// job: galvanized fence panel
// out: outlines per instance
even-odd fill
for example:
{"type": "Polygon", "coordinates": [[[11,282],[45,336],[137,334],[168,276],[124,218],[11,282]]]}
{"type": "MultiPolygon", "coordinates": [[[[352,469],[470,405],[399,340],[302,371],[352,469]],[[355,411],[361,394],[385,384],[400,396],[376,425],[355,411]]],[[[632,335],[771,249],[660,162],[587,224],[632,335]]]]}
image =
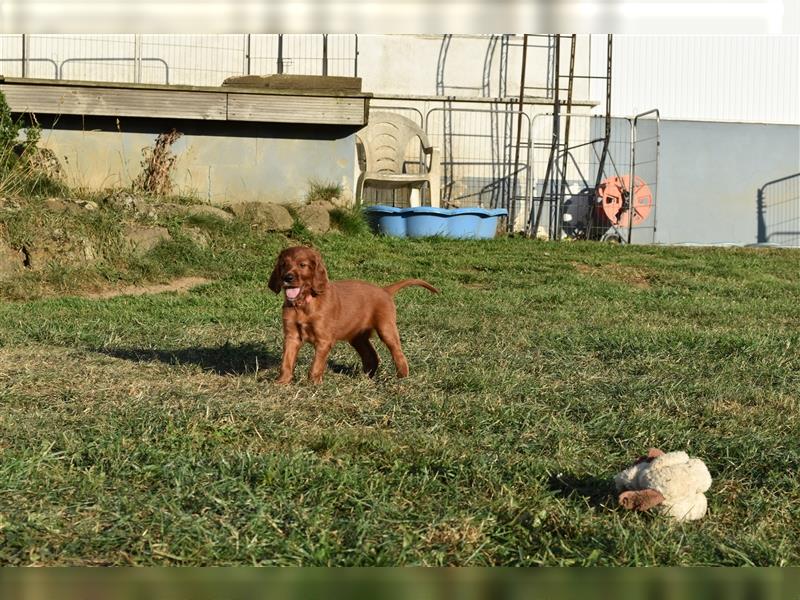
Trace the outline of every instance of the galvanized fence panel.
{"type": "Polygon", "coordinates": [[[533,209],[530,214],[528,229],[535,235],[544,235],[551,239],[572,238],[601,240],[608,239],[633,243],[653,243],[655,233],[655,206],[658,171],[658,119],[639,119],[635,128],[633,119],[612,117],[607,153],[600,173],[605,133],[605,117],[580,114],[569,114],[569,143],[564,144],[568,114],[560,114],[555,122],[553,114],[541,114],[534,117],[532,127],[533,209]],[[636,206],[632,212],[630,206],[631,181],[635,181],[636,206]],[[558,127],[558,146],[553,150],[554,127],[558,127]],[[598,195],[598,184],[609,192],[598,195]],[[634,220],[629,218],[632,213],[638,215],[634,220]]]}
{"type": "Polygon", "coordinates": [[[533,204],[529,223],[534,235],[547,235],[551,240],[566,237],[601,239],[609,227],[599,222],[594,213],[596,184],[607,177],[621,177],[630,172],[631,124],[628,118],[612,118],[607,156],[600,176],[598,176],[605,133],[605,118],[583,114],[570,114],[569,146],[565,148],[563,142],[565,138],[566,114],[559,115],[558,122],[560,143],[553,154],[554,116],[549,113],[534,116],[532,127],[532,140],[533,204]],[[553,161],[550,176],[547,177],[548,162],[553,161]],[[566,153],[566,171],[563,164],[566,153]]]}
{"type": "Polygon", "coordinates": [[[357,76],[358,38],[353,34],[137,34],[15,34],[0,36],[0,72],[8,76],[75,80],[213,86],[220,85],[227,77],[246,74],[267,75],[279,73],[306,75],[324,75],[357,76]]]}
{"type": "Polygon", "coordinates": [[[530,205],[530,120],[527,114],[521,113],[510,104],[499,104],[487,109],[465,108],[432,108],[425,116],[425,129],[432,143],[442,149],[442,207],[469,207],[506,208],[509,212],[509,228],[520,229],[517,217],[528,213],[530,205]],[[520,117],[522,121],[518,159],[516,150],[517,140],[517,121],[520,117]]]}
{"type": "Polygon", "coordinates": [[[631,178],[633,182],[631,192],[638,201],[633,207],[639,221],[631,220],[627,233],[626,243],[654,244],[657,227],[658,190],[658,173],[660,146],[660,113],[656,108],[639,114],[634,117],[632,123],[631,162],[631,178]]]}
{"type": "Polygon", "coordinates": [[[759,189],[757,195],[758,224],[757,231],[757,242],[766,243],[792,247],[800,247],[800,173],[798,173],[768,182],[759,189]]]}
{"type": "MultiPolygon", "coordinates": [[[[529,152],[530,120],[527,114],[521,115],[523,120],[519,158],[516,164],[516,137],[518,110],[510,103],[496,104],[489,108],[448,107],[449,101],[438,102],[432,108],[427,102],[390,100],[378,100],[371,103],[370,112],[392,112],[405,116],[423,128],[431,144],[439,149],[442,175],[441,207],[468,207],[507,208],[511,217],[518,216],[515,230],[521,230],[530,205],[529,152]]],[[[363,204],[385,204],[401,207],[408,206],[410,193],[408,189],[382,190],[367,187],[364,191],[363,204]]],[[[406,169],[412,173],[422,159],[417,140],[412,140],[406,150],[406,169]]],[[[431,201],[427,187],[422,190],[421,201],[423,205],[431,201]]]]}

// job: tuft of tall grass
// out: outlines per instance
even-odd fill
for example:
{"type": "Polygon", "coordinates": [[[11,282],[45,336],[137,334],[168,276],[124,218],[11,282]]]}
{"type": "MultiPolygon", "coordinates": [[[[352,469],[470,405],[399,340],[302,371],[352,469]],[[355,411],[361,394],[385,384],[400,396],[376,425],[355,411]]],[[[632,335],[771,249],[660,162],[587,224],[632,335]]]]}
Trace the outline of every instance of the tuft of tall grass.
{"type": "Polygon", "coordinates": [[[309,190],[307,193],[306,198],[308,202],[315,202],[324,201],[331,202],[341,196],[342,190],[341,185],[331,182],[323,182],[315,180],[311,180],[309,183],[309,190]]]}

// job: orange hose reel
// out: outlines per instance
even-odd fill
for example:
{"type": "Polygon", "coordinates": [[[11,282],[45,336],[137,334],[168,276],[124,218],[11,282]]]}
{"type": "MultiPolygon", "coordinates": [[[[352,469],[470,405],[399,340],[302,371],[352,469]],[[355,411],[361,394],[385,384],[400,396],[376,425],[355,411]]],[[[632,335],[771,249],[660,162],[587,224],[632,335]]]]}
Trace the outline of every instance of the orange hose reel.
{"type": "Polygon", "coordinates": [[[630,194],[630,176],[626,175],[620,178],[616,176],[604,179],[597,188],[598,210],[612,225],[622,227],[630,227],[631,208],[632,204],[633,222],[634,227],[646,220],[653,206],[653,197],[649,187],[640,177],[636,176],[632,203],[629,200],[630,194]]]}

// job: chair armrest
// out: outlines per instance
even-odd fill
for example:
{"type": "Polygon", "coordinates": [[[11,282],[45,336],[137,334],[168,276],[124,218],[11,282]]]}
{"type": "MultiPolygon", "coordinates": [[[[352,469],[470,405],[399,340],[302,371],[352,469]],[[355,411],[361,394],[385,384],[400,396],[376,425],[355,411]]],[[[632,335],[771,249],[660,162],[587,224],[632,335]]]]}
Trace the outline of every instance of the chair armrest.
{"type": "Polygon", "coordinates": [[[425,165],[428,172],[430,172],[434,166],[434,165],[438,165],[439,157],[439,149],[435,146],[431,146],[427,147],[423,147],[423,152],[428,158],[427,165],[425,165]]]}

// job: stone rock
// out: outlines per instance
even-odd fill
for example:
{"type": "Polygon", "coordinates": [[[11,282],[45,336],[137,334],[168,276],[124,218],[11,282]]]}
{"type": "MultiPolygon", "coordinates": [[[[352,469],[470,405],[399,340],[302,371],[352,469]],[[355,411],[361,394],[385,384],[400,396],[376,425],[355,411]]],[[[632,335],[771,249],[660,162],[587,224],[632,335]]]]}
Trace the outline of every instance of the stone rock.
{"type": "Polygon", "coordinates": [[[85,210],[90,211],[96,211],[98,208],[98,204],[93,201],[76,200],[76,204],[85,210]]]}
{"type": "Polygon", "coordinates": [[[0,210],[8,211],[11,212],[20,210],[21,207],[18,201],[10,198],[0,198],[0,210]]]}
{"type": "Polygon", "coordinates": [[[339,207],[333,202],[326,200],[318,200],[309,203],[309,205],[314,206],[318,206],[323,208],[329,213],[339,207]]]}
{"type": "Polygon", "coordinates": [[[77,265],[89,263],[98,259],[99,255],[90,241],[82,238],[70,239],[62,229],[54,229],[49,236],[37,239],[26,249],[29,269],[38,270],[46,268],[49,264],[72,265],[77,265]]]}
{"type": "Polygon", "coordinates": [[[254,202],[241,202],[228,205],[228,210],[238,218],[251,222],[255,229],[263,231],[289,231],[293,225],[294,221],[288,210],[283,206],[274,203],[254,202]]]}
{"type": "Polygon", "coordinates": [[[103,200],[104,204],[109,207],[118,210],[130,211],[134,209],[134,205],[137,198],[129,192],[125,191],[116,191],[103,200]]]}
{"type": "Polygon", "coordinates": [[[61,198],[53,197],[51,198],[47,198],[44,202],[45,209],[49,211],[49,212],[62,213],[69,211],[73,206],[72,204],[61,198]]]}
{"type": "Polygon", "coordinates": [[[232,214],[220,208],[214,206],[202,204],[194,205],[188,205],[169,203],[157,207],[158,213],[167,216],[211,216],[226,221],[230,221],[234,218],[232,214]]]}
{"type": "Polygon", "coordinates": [[[155,219],[157,215],[155,208],[149,201],[143,198],[126,191],[118,191],[113,194],[104,200],[104,204],[109,207],[122,211],[132,212],[137,215],[151,219],[155,219]]]}
{"type": "Polygon", "coordinates": [[[23,270],[25,257],[22,253],[11,248],[4,240],[0,239],[0,279],[12,276],[17,273],[23,270]]]}
{"type": "Polygon", "coordinates": [[[145,254],[154,248],[163,241],[168,241],[172,239],[167,229],[163,227],[153,227],[138,225],[128,225],[123,235],[124,242],[134,254],[140,256],[145,254]]]}
{"type": "Polygon", "coordinates": [[[185,226],[181,228],[181,232],[195,243],[199,248],[206,248],[209,244],[209,237],[204,231],[199,228],[193,227],[187,227],[185,226]]]}
{"type": "Polygon", "coordinates": [[[59,180],[63,177],[63,171],[60,162],[55,154],[51,149],[45,148],[35,147],[32,152],[28,151],[28,159],[30,167],[34,170],[44,174],[52,179],[59,180]]]}
{"type": "Polygon", "coordinates": [[[330,216],[329,212],[321,202],[315,202],[315,203],[302,206],[296,208],[296,212],[298,219],[307,229],[313,233],[318,234],[327,233],[330,229],[330,216]]]}

